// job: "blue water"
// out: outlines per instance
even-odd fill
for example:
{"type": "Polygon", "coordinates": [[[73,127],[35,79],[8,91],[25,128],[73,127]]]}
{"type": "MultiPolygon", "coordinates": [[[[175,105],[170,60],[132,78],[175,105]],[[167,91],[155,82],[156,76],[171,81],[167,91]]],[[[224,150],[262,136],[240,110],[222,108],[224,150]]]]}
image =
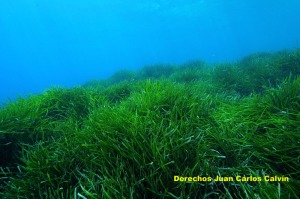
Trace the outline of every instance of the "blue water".
{"type": "Polygon", "coordinates": [[[19,95],[25,96],[31,94],[39,93],[52,86],[57,85],[69,87],[82,84],[91,79],[107,78],[115,72],[122,69],[131,69],[136,70],[146,65],[160,63],[169,63],[180,64],[190,60],[200,59],[210,63],[214,62],[235,61],[250,53],[264,51],[271,52],[283,49],[296,49],[300,40],[300,0],[0,0],[0,101],[14,99],[19,95]]]}

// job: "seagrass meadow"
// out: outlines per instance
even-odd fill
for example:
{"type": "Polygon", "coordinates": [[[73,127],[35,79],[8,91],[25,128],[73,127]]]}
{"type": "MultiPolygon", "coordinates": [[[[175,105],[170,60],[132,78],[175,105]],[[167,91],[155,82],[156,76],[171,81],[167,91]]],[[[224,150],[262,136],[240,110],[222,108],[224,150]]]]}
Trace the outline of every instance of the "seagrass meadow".
{"type": "Polygon", "coordinates": [[[41,94],[20,98],[2,105],[0,111],[0,198],[134,198],[248,198],[277,199],[298,198],[300,192],[300,50],[285,50],[274,53],[258,53],[250,55],[235,63],[206,64],[202,61],[193,61],[180,65],[159,65],[147,66],[137,71],[120,71],[106,80],[92,80],[81,86],[71,88],[53,87],[41,94]]]}

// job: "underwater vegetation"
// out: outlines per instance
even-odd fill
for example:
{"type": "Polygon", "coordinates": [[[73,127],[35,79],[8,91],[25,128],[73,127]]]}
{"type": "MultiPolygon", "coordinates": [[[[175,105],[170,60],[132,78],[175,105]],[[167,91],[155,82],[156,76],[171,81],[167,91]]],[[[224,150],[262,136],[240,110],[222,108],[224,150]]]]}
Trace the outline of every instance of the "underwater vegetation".
{"type": "Polygon", "coordinates": [[[79,87],[69,88],[54,87],[41,94],[6,103],[0,110],[0,198],[170,198],[265,198],[274,199],[297,198],[300,194],[300,75],[300,50],[273,53],[258,53],[250,55],[235,63],[207,64],[202,61],[194,61],[181,65],[162,65],[148,66],[138,71],[120,71],[107,80],[93,80],[79,87]]]}

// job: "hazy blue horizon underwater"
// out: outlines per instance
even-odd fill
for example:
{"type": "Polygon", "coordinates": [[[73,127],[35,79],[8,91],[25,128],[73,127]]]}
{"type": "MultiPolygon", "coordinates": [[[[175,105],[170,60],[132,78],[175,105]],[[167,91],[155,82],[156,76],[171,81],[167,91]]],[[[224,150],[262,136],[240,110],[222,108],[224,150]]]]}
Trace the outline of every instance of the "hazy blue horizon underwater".
{"type": "Polygon", "coordinates": [[[204,0],[195,1],[191,0],[147,0],[143,1],[131,0],[92,0],[88,1],[70,0],[61,1],[57,0],[46,1],[38,0],[0,1],[0,44],[1,88],[0,101],[4,102],[8,99],[14,99],[19,95],[25,96],[32,93],[39,93],[52,86],[58,85],[69,87],[82,84],[92,79],[103,79],[122,69],[136,70],[146,65],[161,63],[180,64],[190,60],[203,60],[210,63],[235,61],[246,55],[256,52],[272,52],[283,49],[296,49],[300,36],[300,0],[266,0],[262,1],[254,0],[249,1],[231,0],[227,1],[217,0],[212,1],[204,0]]]}

